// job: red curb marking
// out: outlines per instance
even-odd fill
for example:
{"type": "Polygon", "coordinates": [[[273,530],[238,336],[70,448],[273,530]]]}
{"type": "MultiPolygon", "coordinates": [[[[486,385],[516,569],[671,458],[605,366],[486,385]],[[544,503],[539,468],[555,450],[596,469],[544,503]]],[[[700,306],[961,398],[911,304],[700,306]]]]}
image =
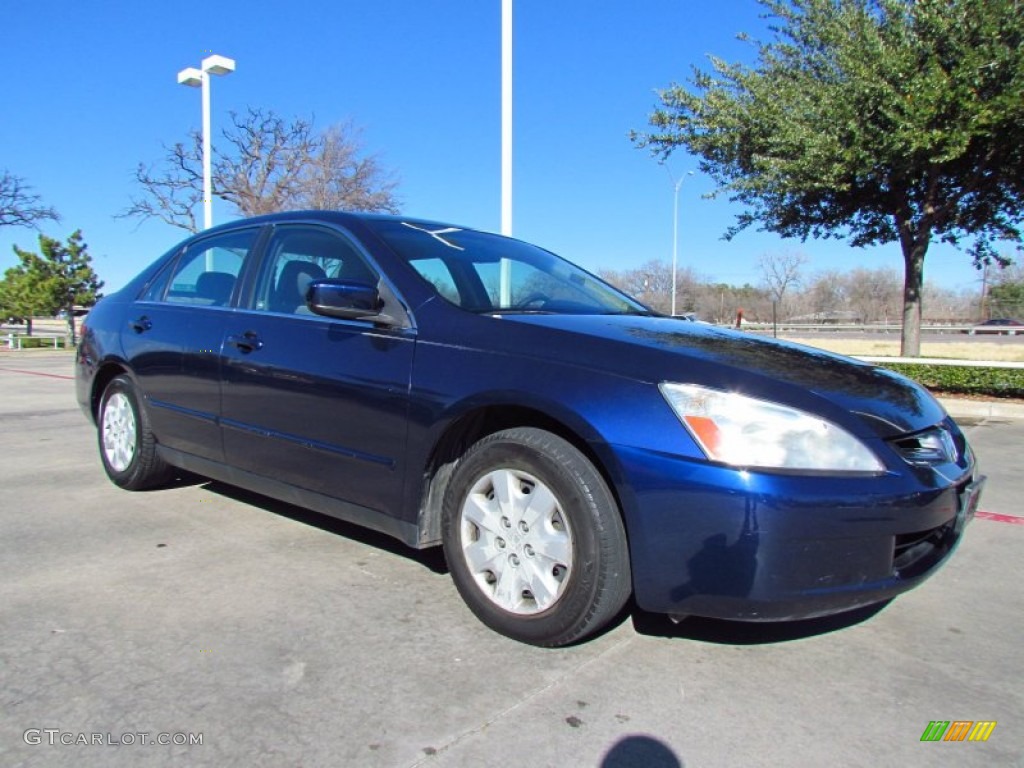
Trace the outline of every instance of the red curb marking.
{"type": "Polygon", "coordinates": [[[1017,525],[1024,525],[1024,517],[981,511],[976,512],[976,517],[979,518],[1017,525]]]}
{"type": "Polygon", "coordinates": [[[74,380],[75,376],[62,375],[16,369],[4,368],[0,368],[1,371],[25,374],[68,380],[74,380]]]}

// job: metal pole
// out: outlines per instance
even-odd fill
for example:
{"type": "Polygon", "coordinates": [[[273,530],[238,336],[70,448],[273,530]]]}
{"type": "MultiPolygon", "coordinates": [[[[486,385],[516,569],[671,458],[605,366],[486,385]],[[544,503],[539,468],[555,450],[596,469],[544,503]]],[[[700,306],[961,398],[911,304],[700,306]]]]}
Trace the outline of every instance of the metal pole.
{"type": "Polygon", "coordinates": [[[682,185],[686,178],[693,175],[694,171],[689,171],[677,180],[672,173],[670,168],[665,164],[666,169],[674,186],[673,211],[673,244],[672,267],[671,304],[671,316],[675,317],[677,306],[677,290],[676,286],[678,253],[678,206],[679,192],[682,185]]]}
{"type": "MultiPolygon", "coordinates": [[[[502,32],[501,41],[501,234],[511,237],[512,231],[512,0],[502,0],[501,17],[502,32]]],[[[500,260],[499,299],[501,307],[511,307],[511,263],[506,257],[500,260]]]]}
{"type": "Polygon", "coordinates": [[[204,213],[204,230],[212,227],[212,183],[211,160],[211,134],[210,101],[210,75],[204,69],[201,74],[202,108],[203,160],[203,191],[204,213]]]}
{"type": "Polygon", "coordinates": [[[512,203],[511,199],[512,189],[512,0],[502,0],[502,12],[501,119],[501,233],[509,237],[512,233],[512,203]]]}
{"type": "Polygon", "coordinates": [[[671,297],[671,316],[676,317],[677,301],[677,270],[678,248],[678,202],[679,192],[684,176],[674,183],[674,208],[672,274],[671,297]]]}

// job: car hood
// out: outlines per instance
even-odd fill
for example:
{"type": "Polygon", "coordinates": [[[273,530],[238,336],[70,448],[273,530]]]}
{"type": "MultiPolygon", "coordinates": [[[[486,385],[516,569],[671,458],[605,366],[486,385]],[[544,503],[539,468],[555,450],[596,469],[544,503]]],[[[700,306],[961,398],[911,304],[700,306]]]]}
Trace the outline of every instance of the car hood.
{"type": "Polygon", "coordinates": [[[886,438],[930,427],[947,417],[943,409],[925,389],[898,374],[860,361],[808,347],[698,323],[663,317],[609,315],[603,316],[524,314],[502,315],[504,321],[545,331],[546,342],[533,347],[562,361],[601,369],[620,375],[625,374],[652,382],[677,381],[733,391],[811,411],[863,434],[866,427],[870,433],[886,438]],[[575,336],[557,344],[550,334],[575,336]]]}

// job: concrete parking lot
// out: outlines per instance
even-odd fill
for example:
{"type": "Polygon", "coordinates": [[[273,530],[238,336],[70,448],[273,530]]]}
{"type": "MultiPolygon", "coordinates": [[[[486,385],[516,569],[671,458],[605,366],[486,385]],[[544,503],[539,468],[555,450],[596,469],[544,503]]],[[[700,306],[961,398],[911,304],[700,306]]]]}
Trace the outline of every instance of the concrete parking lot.
{"type": "Polygon", "coordinates": [[[146,494],[121,491],[106,480],[97,456],[94,431],[74,402],[71,355],[51,352],[0,352],[0,766],[486,766],[965,766],[1024,765],[1024,591],[1019,580],[1024,531],[1024,477],[1019,470],[1024,420],[973,419],[967,431],[990,480],[981,510],[995,515],[975,519],[953,561],[923,587],[880,609],[826,620],[765,626],[691,620],[678,624],[636,613],[593,641],[563,650],[540,650],[505,639],[482,627],[462,604],[437,552],[415,553],[386,538],[217,483],[189,481],[146,494]],[[988,742],[921,742],[923,731],[933,721],[997,721],[988,742]]]}

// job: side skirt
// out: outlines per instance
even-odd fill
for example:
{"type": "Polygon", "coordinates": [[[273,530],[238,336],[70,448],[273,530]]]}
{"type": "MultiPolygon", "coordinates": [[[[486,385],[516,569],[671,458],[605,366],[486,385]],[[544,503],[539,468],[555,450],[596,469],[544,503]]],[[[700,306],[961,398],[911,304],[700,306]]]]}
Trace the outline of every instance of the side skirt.
{"type": "Polygon", "coordinates": [[[265,477],[224,464],[164,446],[158,444],[157,451],[159,456],[169,464],[205,477],[219,481],[358,525],[396,538],[411,548],[418,549],[428,546],[421,542],[417,526],[377,511],[265,477]]]}

